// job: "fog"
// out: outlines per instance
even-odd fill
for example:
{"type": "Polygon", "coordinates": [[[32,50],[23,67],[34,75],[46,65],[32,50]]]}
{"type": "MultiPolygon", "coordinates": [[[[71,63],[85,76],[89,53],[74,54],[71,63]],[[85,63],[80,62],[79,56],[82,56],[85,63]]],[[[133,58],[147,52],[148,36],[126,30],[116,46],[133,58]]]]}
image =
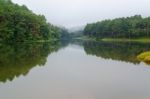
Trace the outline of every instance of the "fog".
{"type": "Polygon", "coordinates": [[[136,14],[140,14],[144,17],[148,16],[150,15],[149,11],[150,7],[150,0],[11,0],[14,2],[19,4],[20,5],[24,4],[25,5],[34,12],[38,14],[42,14],[45,15],[48,21],[49,22],[56,25],[60,26],[64,26],[68,28],[82,26],[88,23],[90,23],[103,20],[106,19],[111,19],[115,18],[120,17],[132,16],[136,14]]]}

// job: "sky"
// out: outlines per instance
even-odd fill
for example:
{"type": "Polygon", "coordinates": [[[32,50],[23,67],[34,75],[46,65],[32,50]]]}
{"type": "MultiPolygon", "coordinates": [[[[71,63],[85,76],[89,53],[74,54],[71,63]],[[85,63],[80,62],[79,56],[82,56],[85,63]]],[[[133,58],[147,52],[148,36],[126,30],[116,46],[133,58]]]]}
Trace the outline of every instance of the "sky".
{"type": "Polygon", "coordinates": [[[66,27],[67,28],[77,27],[86,25],[87,23],[91,23],[99,21],[106,19],[112,19],[120,17],[124,17],[131,16],[138,14],[142,15],[144,17],[150,16],[150,10],[149,12],[150,6],[150,0],[11,0],[14,2],[19,4],[20,5],[24,4],[25,5],[31,10],[37,14],[42,14],[46,16],[47,21],[55,25],[62,26],[66,27]]]}

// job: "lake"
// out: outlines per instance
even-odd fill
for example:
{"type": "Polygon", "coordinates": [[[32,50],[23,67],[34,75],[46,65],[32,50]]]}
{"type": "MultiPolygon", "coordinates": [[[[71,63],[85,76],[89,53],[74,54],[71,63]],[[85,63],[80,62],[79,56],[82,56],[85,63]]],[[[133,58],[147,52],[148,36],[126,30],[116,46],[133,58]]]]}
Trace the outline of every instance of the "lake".
{"type": "Polygon", "coordinates": [[[140,43],[135,43],[127,42],[129,43],[108,42],[74,41],[66,42],[41,43],[27,44],[12,44],[8,45],[2,44],[0,46],[0,99],[150,99],[150,67],[148,64],[138,61],[137,57],[141,52],[150,51],[150,44],[140,43]]]}

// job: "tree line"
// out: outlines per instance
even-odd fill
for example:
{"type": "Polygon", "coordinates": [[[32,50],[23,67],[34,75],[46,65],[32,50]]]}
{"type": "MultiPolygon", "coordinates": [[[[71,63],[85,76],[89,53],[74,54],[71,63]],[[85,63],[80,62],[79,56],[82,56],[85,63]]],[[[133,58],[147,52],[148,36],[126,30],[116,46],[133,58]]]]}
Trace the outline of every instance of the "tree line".
{"type": "Polygon", "coordinates": [[[144,37],[149,38],[150,36],[150,17],[143,18],[141,15],[135,15],[135,16],[119,18],[114,19],[110,20],[105,20],[98,22],[89,24],[88,23],[84,29],[84,35],[90,37],[95,37],[99,39],[106,38],[129,38],[127,39],[134,38],[139,38],[144,37]]]}
{"type": "Polygon", "coordinates": [[[47,22],[46,18],[42,15],[37,15],[30,10],[24,5],[21,6],[17,4],[15,4],[10,0],[0,0],[0,42],[5,41],[15,41],[22,42],[28,40],[49,40],[60,39],[61,35],[61,29],[58,27],[51,24],[47,22]]]}

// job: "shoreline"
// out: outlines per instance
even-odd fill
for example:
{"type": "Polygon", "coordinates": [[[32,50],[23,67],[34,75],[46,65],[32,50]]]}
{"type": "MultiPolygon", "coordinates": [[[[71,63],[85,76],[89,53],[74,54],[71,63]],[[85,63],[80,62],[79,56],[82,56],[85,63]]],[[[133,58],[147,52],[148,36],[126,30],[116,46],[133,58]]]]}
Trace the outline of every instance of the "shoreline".
{"type": "Polygon", "coordinates": [[[84,36],[84,37],[73,38],[73,39],[78,40],[90,41],[94,41],[105,42],[133,42],[146,43],[150,43],[150,38],[134,38],[130,39],[126,38],[107,38],[99,39],[92,37],[88,37],[84,36]]]}

